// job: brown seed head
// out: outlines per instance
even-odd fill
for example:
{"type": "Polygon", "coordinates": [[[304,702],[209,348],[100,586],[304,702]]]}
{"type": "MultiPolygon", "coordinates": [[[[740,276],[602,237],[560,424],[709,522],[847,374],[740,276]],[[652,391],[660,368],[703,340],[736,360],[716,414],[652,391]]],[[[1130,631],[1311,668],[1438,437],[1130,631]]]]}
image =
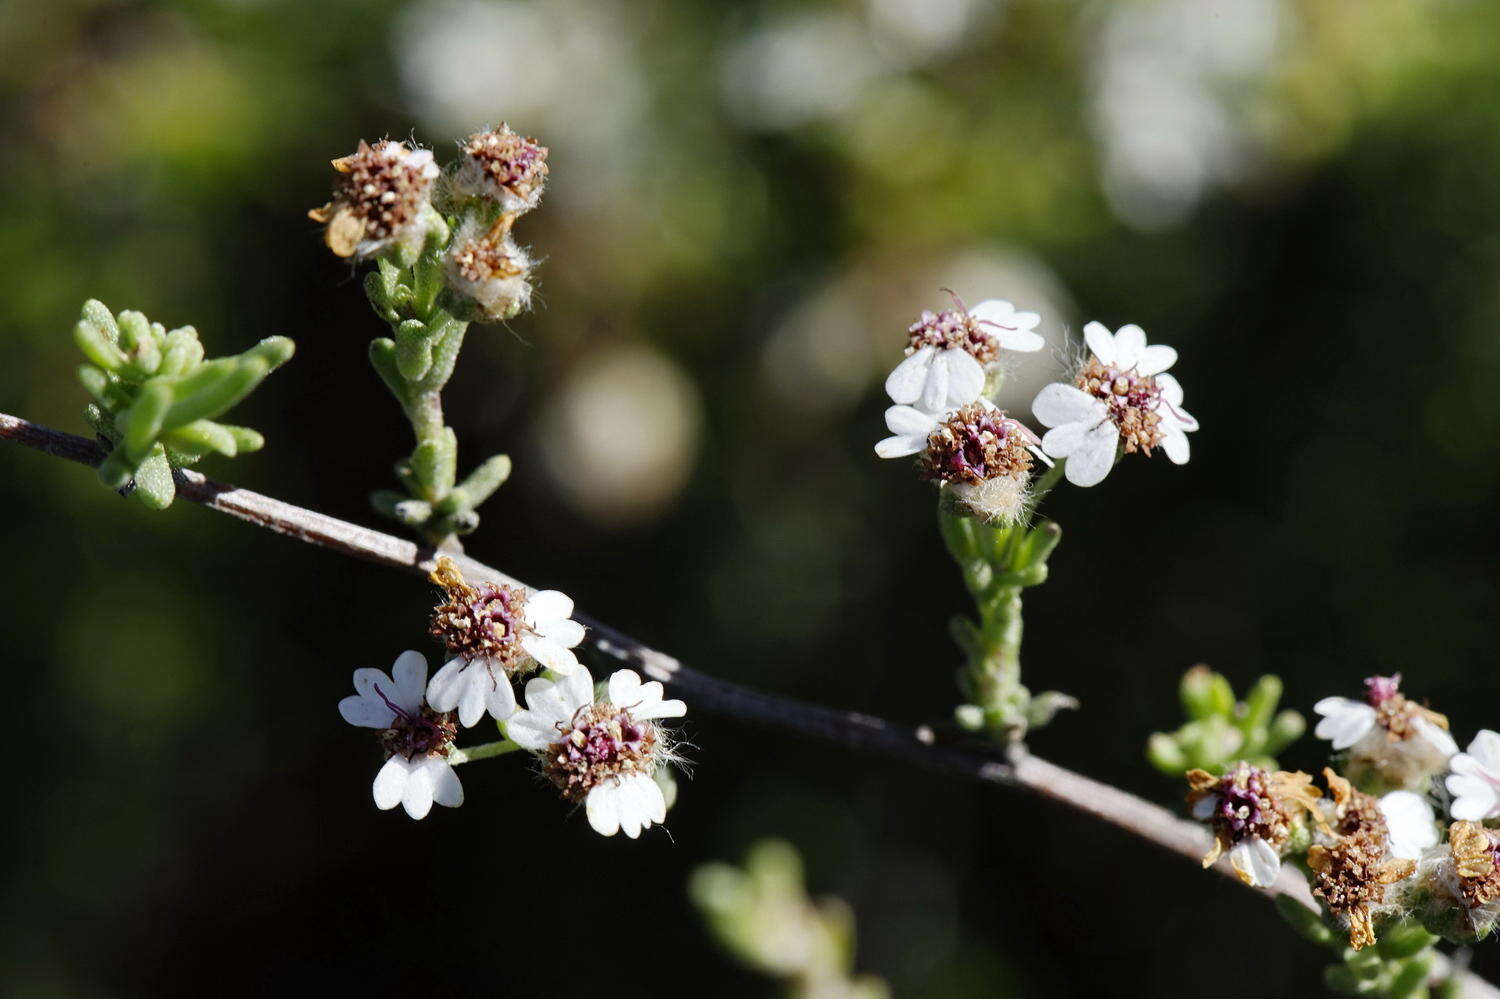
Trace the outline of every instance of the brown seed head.
{"type": "Polygon", "coordinates": [[[1449,844],[1464,901],[1472,908],[1487,904],[1500,896],[1500,851],[1491,832],[1477,822],[1457,821],[1449,827],[1449,844]]]}
{"type": "Polygon", "coordinates": [[[341,258],[371,252],[399,238],[419,222],[429,199],[432,184],[438,173],[430,151],[409,149],[404,143],[384,140],[372,146],[361,140],[355,153],[331,161],[337,175],[332,202],[308,213],[313,220],[326,224],[325,240],[330,249],[341,258]]]}
{"type": "Polygon", "coordinates": [[[1314,874],[1313,893],[1325,900],[1330,910],[1348,920],[1351,948],[1358,950],[1375,943],[1372,908],[1383,904],[1387,885],[1410,876],[1416,869],[1415,861],[1389,858],[1386,839],[1367,830],[1342,837],[1331,846],[1315,845],[1308,850],[1307,862],[1314,874]]]}
{"type": "Polygon", "coordinates": [[[489,197],[500,202],[507,211],[524,211],[534,206],[540,195],[549,171],[547,163],[548,149],[532,139],[521,136],[503,124],[499,129],[474,133],[465,140],[461,147],[463,157],[456,182],[460,189],[471,195],[489,197]]]}

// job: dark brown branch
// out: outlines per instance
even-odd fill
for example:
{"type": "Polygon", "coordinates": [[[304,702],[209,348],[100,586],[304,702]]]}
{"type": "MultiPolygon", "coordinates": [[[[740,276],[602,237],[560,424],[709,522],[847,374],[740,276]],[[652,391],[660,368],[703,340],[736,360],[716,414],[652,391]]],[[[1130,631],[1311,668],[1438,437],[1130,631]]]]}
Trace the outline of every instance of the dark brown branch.
{"type": "MultiPolygon", "coordinates": [[[[580,613],[574,617],[589,628],[589,641],[601,654],[669,685],[697,709],[771,726],[987,783],[1023,789],[1096,818],[1196,862],[1209,848],[1206,829],[1146,800],[1021,751],[1004,756],[994,751],[936,744],[929,731],[895,725],[881,719],[769,695],[687,668],[676,659],[580,613]]],[[[408,541],[207,478],[189,469],[176,472],[178,495],[269,530],[363,560],[425,575],[439,553],[408,541]]],[[[104,458],[104,449],[93,441],[0,413],[0,436],[67,460],[95,466],[104,458]]],[[[1262,892],[1268,896],[1289,895],[1311,908],[1316,907],[1304,878],[1290,865],[1285,866],[1276,885],[1262,892]]],[[[523,586],[518,580],[467,556],[453,555],[466,577],[523,586]]],[[[1500,998],[1500,990],[1479,978],[1465,974],[1465,996],[1500,998]]],[[[1222,859],[1215,870],[1240,883],[1222,859]]]]}

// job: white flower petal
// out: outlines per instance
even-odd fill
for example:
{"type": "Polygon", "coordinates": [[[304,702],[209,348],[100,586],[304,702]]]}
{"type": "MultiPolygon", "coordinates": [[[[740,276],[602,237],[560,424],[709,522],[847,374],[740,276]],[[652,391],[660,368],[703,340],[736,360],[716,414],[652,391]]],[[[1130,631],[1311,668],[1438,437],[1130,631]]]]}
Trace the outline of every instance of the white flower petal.
{"type": "Polygon", "coordinates": [[[483,667],[472,665],[461,657],[456,657],[447,663],[432,677],[427,686],[426,698],[430,706],[441,712],[451,711],[456,708],[463,690],[465,672],[470,669],[482,669],[483,667]]]}
{"type": "Polygon", "coordinates": [[[594,681],[589,671],[580,665],[576,670],[562,677],[558,688],[565,706],[568,710],[567,720],[570,720],[579,709],[594,703],[594,681]]]}
{"type": "Polygon", "coordinates": [[[353,674],[353,682],[356,692],[373,700],[381,700],[375,689],[377,683],[386,693],[388,697],[396,685],[384,671],[370,667],[356,669],[353,674]]]}
{"type": "MultiPolygon", "coordinates": [[[[612,674],[608,681],[608,696],[610,703],[618,707],[631,707],[643,701],[640,692],[642,685],[641,677],[633,670],[621,669],[612,674]]],[[[657,699],[660,697],[660,686],[658,685],[657,699]]]]}
{"type": "Polygon", "coordinates": [[[1172,375],[1163,373],[1156,376],[1155,381],[1161,393],[1161,399],[1172,408],[1177,408],[1182,405],[1184,397],[1183,389],[1179,381],[1172,375]]]}
{"type": "Polygon", "coordinates": [[[419,820],[425,818],[430,811],[434,800],[434,785],[432,772],[423,765],[415,765],[410,768],[401,802],[406,812],[412,819],[419,820]]]}
{"type": "Polygon", "coordinates": [[[1062,383],[1051,383],[1041,389],[1032,404],[1032,410],[1038,422],[1047,427],[1057,427],[1072,423],[1085,423],[1091,425],[1105,418],[1107,410],[1104,403],[1074,386],[1062,383]]]}
{"type": "MultiPolygon", "coordinates": [[[[1015,327],[1019,325],[1014,306],[1010,301],[997,299],[988,299],[980,302],[967,310],[970,318],[982,324],[990,324],[1001,327],[1015,327]]],[[[992,325],[989,332],[996,332],[992,325]]]]}
{"type": "Polygon", "coordinates": [[[997,338],[1002,348],[1018,352],[1035,352],[1045,347],[1045,340],[1039,335],[1028,330],[1006,330],[997,332],[997,338]]]}
{"type": "Polygon", "coordinates": [[[389,728],[395,717],[394,712],[379,701],[359,695],[350,695],[339,702],[339,711],[344,720],[350,724],[362,727],[381,729],[389,728]]]}
{"type": "Polygon", "coordinates": [[[496,681],[485,693],[485,708],[491,717],[499,721],[506,721],[517,711],[517,704],[510,680],[502,675],[496,676],[496,681]]]}
{"type": "Polygon", "coordinates": [[[1191,812],[1193,818],[1200,821],[1208,819],[1219,804],[1220,796],[1215,794],[1208,794],[1198,800],[1194,805],[1191,812]]]}
{"type": "Polygon", "coordinates": [[[392,677],[396,689],[389,694],[392,700],[409,713],[419,713],[424,698],[428,669],[425,657],[419,651],[408,650],[398,657],[392,667],[392,677]]]}
{"type": "Polygon", "coordinates": [[[1376,711],[1371,706],[1341,698],[1326,698],[1313,707],[1316,712],[1325,716],[1315,728],[1314,736],[1331,741],[1333,750],[1343,750],[1353,745],[1366,735],[1376,725],[1376,711]],[[1340,705],[1330,705],[1330,701],[1342,701],[1340,705]]]}
{"type": "Polygon", "coordinates": [[[1107,366],[1113,364],[1116,356],[1115,339],[1106,327],[1097,322],[1088,322],[1083,329],[1086,344],[1096,357],[1107,366]]]}
{"type": "Polygon", "coordinates": [[[1069,455],[1064,468],[1064,475],[1071,484],[1081,487],[1092,487],[1105,479],[1114,465],[1119,434],[1112,422],[1106,421],[1087,431],[1080,445],[1069,455]]]}
{"type": "Polygon", "coordinates": [[[1190,443],[1188,438],[1182,430],[1164,421],[1162,425],[1163,437],[1161,444],[1162,449],[1173,463],[1180,465],[1188,463],[1190,456],[1190,443]]]}
{"type": "Polygon", "coordinates": [[[898,404],[913,404],[921,397],[936,350],[930,346],[925,346],[904,359],[888,376],[885,383],[885,388],[890,398],[898,404]]]}
{"type": "Polygon", "coordinates": [[[561,735],[557,722],[549,716],[533,711],[523,710],[515,712],[505,723],[504,731],[507,738],[529,751],[538,752],[543,750],[560,739],[561,735]]]}
{"type": "Polygon", "coordinates": [[[1486,770],[1493,774],[1500,775],[1500,734],[1492,730],[1485,729],[1478,732],[1467,748],[1467,754],[1475,760],[1486,770]]]}
{"type": "Polygon", "coordinates": [[[1142,347],[1136,366],[1138,375],[1144,377],[1148,376],[1159,375],[1174,365],[1178,357],[1176,350],[1170,346],[1158,344],[1142,347]]]}
{"type": "Polygon", "coordinates": [[[1455,741],[1447,730],[1425,718],[1417,717],[1411,723],[1419,736],[1423,738],[1443,755],[1446,760],[1457,754],[1459,750],[1455,741]]]}
{"type": "Polygon", "coordinates": [[[934,430],[939,422],[935,415],[907,405],[890,406],[885,413],[886,425],[891,433],[898,436],[920,436],[924,438],[934,430]]]}
{"type": "Polygon", "coordinates": [[[1127,324],[1119,329],[1114,335],[1115,364],[1119,369],[1127,371],[1139,366],[1146,346],[1146,338],[1142,328],[1133,324],[1127,324]]]}
{"type": "Polygon", "coordinates": [[[986,380],[985,370],[979,361],[965,351],[956,348],[945,351],[949,378],[945,400],[941,405],[948,409],[957,409],[980,398],[983,392],[986,380]]]}
{"type": "Polygon", "coordinates": [[[490,674],[489,669],[481,667],[472,667],[464,672],[457,707],[458,720],[463,727],[473,727],[485,714],[487,697],[492,685],[497,682],[490,674]]]}
{"type": "Polygon", "coordinates": [[[432,797],[435,802],[446,807],[460,807],[464,800],[463,789],[457,774],[451,765],[440,759],[428,759],[423,766],[428,772],[432,788],[432,797]]]}
{"type": "Polygon", "coordinates": [[[574,610],[574,603],[571,598],[559,591],[553,590],[543,590],[532,594],[527,600],[525,607],[526,622],[534,627],[550,621],[571,618],[574,610]]]}
{"type": "Polygon", "coordinates": [[[567,675],[579,669],[579,663],[575,653],[568,647],[551,639],[536,634],[522,638],[520,644],[530,657],[544,667],[560,675],[567,675]]]}
{"type": "Polygon", "coordinates": [[[1044,452],[1056,458],[1066,458],[1079,449],[1090,428],[1089,424],[1081,422],[1063,424],[1049,431],[1042,437],[1042,448],[1044,452]]]}
{"type": "Polygon", "coordinates": [[[1281,864],[1280,858],[1276,851],[1263,840],[1257,837],[1252,837],[1243,842],[1249,844],[1248,857],[1252,885],[1259,887],[1269,887],[1274,883],[1279,875],[1281,864]]]}
{"type": "Polygon", "coordinates": [[[567,619],[550,621],[543,626],[536,629],[538,634],[558,644],[568,648],[575,647],[585,639],[585,628],[577,622],[567,619]]]}
{"type": "Polygon", "coordinates": [[[1395,791],[1382,796],[1379,801],[1381,811],[1387,824],[1392,855],[1399,858],[1416,860],[1425,849],[1438,843],[1438,836],[1433,809],[1423,797],[1410,791],[1395,791]]]}
{"type": "Polygon", "coordinates": [[[942,411],[948,395],[954,351],[950,349],[938,352],[933,359],[928,371],[918,403],[921,409],[931,412],[942,411]]]}
{"type": "Polygon", "coordinates": [[[607,781],[590,790],[585,800],[586,815],[591,826],[600,834],[606,836],[613,836],[620,829],[619,785],[613,781],[607,781]]]}
{"type": "Polygon", "coordinates": [[[399,804],[404,796],[410,770],[409,761],[399,756],[392,756],[382,767],[375,777],[372,790],[375,804],[380,810],[389,810],[399,804]]]}
{"type": "Polygon", "coordinates": [[[1453,819],[1478,822],[1488,818],[1500,816],[1500,787],[1481,776],[1465,774],[1452,774],[1445,780],[1445,787],[1454,797],[1448,808],[1453,819]]]}
{"type": "Polygon", "coordinates": [[[926,448],[927,436],[907,435],[909,436],[894,436],[883,439],[875,445],[875,452],[878,457],[889,459],[906,457],[921,452],[926,448]]]}

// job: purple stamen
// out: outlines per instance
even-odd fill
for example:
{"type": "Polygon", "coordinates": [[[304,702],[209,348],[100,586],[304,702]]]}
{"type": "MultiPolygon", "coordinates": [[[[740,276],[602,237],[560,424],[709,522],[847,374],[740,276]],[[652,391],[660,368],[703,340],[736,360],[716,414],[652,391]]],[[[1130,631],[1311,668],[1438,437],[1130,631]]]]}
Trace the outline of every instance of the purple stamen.
{"type": "Polygon", "coordinates": [[[381,689],[379,684],[374,684],[374,690],[383,702],[394,712],[395,718],[411,722],[411,715],[402,709],[390,700],[381,689]]]}
{"type": "Polygon", "coordinates": [[[1363,681],[1366,688],[1366,700],[1372,706],[1378,707],[1398,694],[1401,677],[1400,672],[1388,677],[1378,676],[1371,676],[1363,681]]]}

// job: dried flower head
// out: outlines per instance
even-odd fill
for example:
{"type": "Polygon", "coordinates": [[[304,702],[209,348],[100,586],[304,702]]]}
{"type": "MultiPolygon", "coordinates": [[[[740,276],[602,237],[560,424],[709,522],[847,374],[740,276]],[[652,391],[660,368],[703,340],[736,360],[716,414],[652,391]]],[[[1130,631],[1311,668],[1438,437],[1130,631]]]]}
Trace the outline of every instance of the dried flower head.
{"type": "Polygon", "coordinates": [[[675,759],[658,719],[684,716],[686,709],[681,700],[664,700],[662,684],[654,681],[643,683],[633,670],[619,670],[609,678],[607,701],[595,702],[592,678],[585,667],[557,680],[536,678],[526,683],[526,705],[505,724],[506,737],[538,755],[543,772],[569,802],[583,802],[591,825],[603,836],[622,830],[633,839],[646,827],[664,821],[666,805],[660,785],[653,778],[658,767],[675,759]]]}
{"type": "Polygon", "coordinates": [[[1430,776],[1446,769],[1448,761],[1459,749],[1449,733],[1446,717],[1412,701],[1399,692],[1400,674],[1388,677],[1375,676],[1365,679],[1366,696],[1362,701],[1339,697],[1323,698],[1313,708],[1322,718],[1314,731],[1317,737],[1330,740],[1334,749],[1350,751],[1346,770],[1354,780],[1396,788],[1416,788],[1430,776]]]}
{"type": "Polygon", "coordinates": [[[539,199],[549,171],[547,163],[548,149],[532,139],[521,136],[503,123],[499,128],[474,133],[461,143],[461,158],[454,185],[465,196],[489,198],[499,203],[505,212],[522,213],[534,207],[539,199]]]}
{"type": "Polygon", "coordinates": [[[1195,818],[1208,821],[1214,834],[1215,843],[1202,862],[1208,868],[1226,851],[1234,870],[1246,884],[1263,887],[1271,885],[1280,872],[1280,855],[1303,812],[1320,825],[1324,821],[1318,806],[1319,791],[1312,785],[1312,776],[1301,772],[1269,772],[1241,761],[1220,778],[1198,768],[1185,775],[1191,788],[1188,798],[1195,818]]]}
{"type": "Polygon", "coordinates": [[[1129,324],[1113,334],[1096,321],[1085,325],[1084,336],[1092,353],[1076,376],[1073,384],[1053,383],[1042,388],[1032,405],[1039,422],[1051,428],[1042,440],[1048,455],[1067,459],[1066,476],[1074,485],[1091,486],[1105,479],[1119,452],[1149,454],[1160,446],[1174,463],[1183,464],[1189,460],[1190,448],[1186,434],[1197,429],[1197,421],[1182,408],[1183,392],[1179,382],[1165,371],[1176,361],[1176,351],[1165,345],[1148,345],[1140,327],[1129,324]]]}
{"type": "Polygon", "coordinates": [[[463,792],[457,776],[448,762],[457,728],[453,714],[436,710],[425,701],[423,693],[427,683],[427,663],[419,652],[407,651],[396,660],[389,675],[375,668],[356,669],[353,677],[356,694],[343,699],[338,706],[342,717],[351,724],[379,730],[378,740],[386,759],[373,784],[374,801],[380,809],[390,809],[401,803],[412,819],[424,818],[434,802],[453,808],[463,803],[463,792]]]}
{"type": "Polygon", "coordinates": [[[1327,807],[1331,815],[1330,825],[1333,833],[1341,837],[1368,834],[1378,839],[1384,839],[1388,834],[1388,826],[1377,799],[1354,788],[1351,782],[1337,774],[1332,768],[1325,767],[1323,773],[1328,786],[1330,796],[1327,807]]]}
{"type": "Polygon", "coordinates": [[[384,139],[372,146],[361,140],[355,153],[331,161],[337,177],[331,202],[308,213],[312,219],[326,225],[325,240],[331,251],[341,257],[365,257],[377,255],[398,244],[419,244],[426,231],[425,217],[429,209],[431,189],[439,171],[429,150],[414,150],[403,143],[384,139]]]}
{"type": "Polygon", "coordinates": [[[563,675],[579,667],[572,649],[585,637],[582,626],[571,620],[573,601],[558,591],[540,591],[529,595],[521,588],[500,583],[468,584],[452,558],[441,557],[429,578],[443,590],[443,599],[434,607],[430,632],[443,643],[452,657],[429,682],[427,695],[431,704],[440,711],[457,711],[462,726],[471,727],[487,711],[499,721],[513,714],[516,704],[510,680],[542,666],[563,675]]]}
{"type": "Polygon", "coordinates": [[[1374,917],[1385,903],[1387,886],[1410,876],[1416,871],[1416,863],[1409,859],[1390,859],[1384,834],[1369,830],[1360,830],[1353,834],[1341,837],[1330,846],[1315,844],[1308,850],[1307,861],[1313,873],[1313,893],[1325,901],[1330,911],[1348,923],[1350,947],[1357,950],[1375,944],[1374,917]]]}
{"type": "Polygon", "coordinates": [[[476,320],[504,321],[512,318],[529,305],[532,291],[529,279],[531,264],[529,257],[514,241],[510,233],[516,215],[507,211],[486,229],[470,218],[460,226],[445,260],[445,269],[449,286],[462,300],[473,303],[469,313],[476,320]]]}
{"type": "Polygon", "coordinates": [[[1449,827],[1449,844],[1452,856],[1454,872],[1458,880],[1460,898],[1471,908],[1484,906],[1500,898],[1500,851],[1493,832],[1476,823],[1458,820],[1449,827]]]}
{"type": "Polygon", "coordinates": [[[887,377],[886,389],[893,402],[902,405],[914,405],[932,411],[951,409],[976,401],[984,391],[988,368],[999,360],[1002,350],[1025,352],[1040,350],[1045,341],[1032,330],[1040,320],[1038,313],[1018,312],[1009,301],[987,300],[967,310],[955,294],[954,308],[937,313],[926,311],[909,327],[906,357],[887,377]]]}

